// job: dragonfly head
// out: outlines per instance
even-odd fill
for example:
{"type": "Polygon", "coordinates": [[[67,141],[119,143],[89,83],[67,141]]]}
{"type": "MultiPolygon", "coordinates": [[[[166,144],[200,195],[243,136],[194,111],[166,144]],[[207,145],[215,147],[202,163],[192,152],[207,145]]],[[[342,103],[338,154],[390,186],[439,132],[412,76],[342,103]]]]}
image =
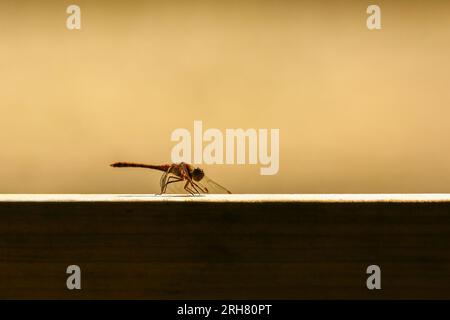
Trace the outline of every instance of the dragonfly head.
{"type": "Polygon", "coordinates": [[[203,170],[199,168],[195,168],[192,172],[192,177],[194,181],[199,181],[203,179],[204,175],[204,174],[203,170]]]}

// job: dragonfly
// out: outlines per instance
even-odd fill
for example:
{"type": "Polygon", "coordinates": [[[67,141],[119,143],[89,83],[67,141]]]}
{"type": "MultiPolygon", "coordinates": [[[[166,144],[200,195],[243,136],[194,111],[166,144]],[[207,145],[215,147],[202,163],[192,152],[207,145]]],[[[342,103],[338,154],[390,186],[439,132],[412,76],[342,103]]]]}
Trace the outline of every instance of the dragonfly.
{"type": "Polygon", "coordinates": [[[231,194],[231,192],[227,189],[206,176],[201,168],[195,167],[192,165],[185,162],[159,165],[153,165],[128,162],[118,162],[111,164],[111,167],[120,168],[130,167],[151,169],[161,171],[163,172],[160,180],[161,194],[166,193],[167,187],[171,184],[180,183],[184,183],[184,190],[193,195],[199,194],[220,193],[226,193],[231,194]]]}

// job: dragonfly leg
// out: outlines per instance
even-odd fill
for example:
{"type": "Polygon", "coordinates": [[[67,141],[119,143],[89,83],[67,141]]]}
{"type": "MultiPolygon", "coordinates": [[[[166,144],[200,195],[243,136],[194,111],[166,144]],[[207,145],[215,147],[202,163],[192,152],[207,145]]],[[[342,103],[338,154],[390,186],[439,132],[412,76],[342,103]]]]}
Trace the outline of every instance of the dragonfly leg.
{"type": "Polygon", "coordinates": [[[190,182],[191,181],[187,181],[184,187],[184,189],[190,193],[191,195],[195,195],[195,194],[189,186],[190,182]]]}
{"type": "Polygon", "coordinates": [[[197,194],[201,194],[200,193],[193,182],[191,181],[190,180],[190,184],[194,190],[195,190],[197,194]]]}
{"type": "Polygon", "coordinates": [[[199,192],[198,192],[197,188],[201,190],[203,194],[204,193],[209,193],[207,188],[203,188],[199,185],[193,181],[191,181],[191,184],[193,187],[197,192],[197,193],[201,193],[199,192]]]}
{"type": "Polygon", "coordinates": [[[167,180],[170,179],[169,174],[171,171],[173,167],[173,165],[172,165],[167,169],[166,173],[165,171],[161,177],[160,181],[161,193],[159,194],[163,194],[165,191],[164,187],[167,183],[167,180]]]}
{"type": "Polygon", "coordinates": [[[172,176],[170,176],[167,180],[164,186],[163,187],[163,191],[162,189],[161,194],[165,193],[167,189],[167,186],[172,183],[182,181],[183,179],[178,177],[172,176]],[[171,179],[172,177],[172,181],[171,179]]]}

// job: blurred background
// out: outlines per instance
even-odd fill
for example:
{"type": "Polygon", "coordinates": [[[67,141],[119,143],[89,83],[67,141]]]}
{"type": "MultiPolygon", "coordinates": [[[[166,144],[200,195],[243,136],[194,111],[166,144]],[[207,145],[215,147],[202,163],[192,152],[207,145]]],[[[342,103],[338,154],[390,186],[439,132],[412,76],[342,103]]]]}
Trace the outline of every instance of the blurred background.
{"type": "Polygon", "coordinates": [[[159,173],[140,169],[112,169],[109,164],[120,160],[157,164],[170,162],[170,152],[175,143],[169,140],[172,131],[178,128],[193,130],[193,120],[202,120],[204,128],[280,128],[280,170],[276,176],[260,176],[260,165],[218,165],[204,166],[208,175],[235,193],[385,193],[450,192],[450,15],[450,3],[446,1],[255,1],[56,1],[2,1],[0,9],[0,193],[153,193],[159,191],[159,173]],[[371,31],[366,28],[367,8],[371,3],[381,6],[382,30],[371,31]],[[71,4],[80,5],[82,29],[70,31],[66,27],[66,8],[71,4]]]}

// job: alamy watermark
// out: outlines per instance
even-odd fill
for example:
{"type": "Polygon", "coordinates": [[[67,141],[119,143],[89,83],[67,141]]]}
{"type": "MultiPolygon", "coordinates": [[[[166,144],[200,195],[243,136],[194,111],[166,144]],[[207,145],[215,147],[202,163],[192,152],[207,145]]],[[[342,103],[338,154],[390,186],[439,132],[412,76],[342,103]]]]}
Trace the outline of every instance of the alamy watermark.
{"type": "Polygon", "coordinates": [[[370,14],[366,21],[366,25],[369,30],[380,30],[381,28],[381,8],[377,5],[369,5],[366,10],[367,14],[370,14]]]}
{"type": "Polygon", "coordinates": [[[278,173],[279,169],[279,129],[225,129],[225,133],[218,129],[212,128],[203,131],[203,121],[194,121],[193,130],[193,136],[187,128],[179,128],[174,130],[171,135],[171,140],[178,142],[172,149],[171,154],[171,161],[175,163],[184,162],[197,164],[261,164],[260,175],[274,175],[278,173]],[[269,150],[269,133],[270,135],[270,153],[269,150]]]}
{"type": "Polygon", "coordinates": [[[81,10],[79,6],[77,5],[72,4],[67,7],[66,12],[69,15],[66,20],[66,28],[70,30],[80,30],[81,28],[81,10]]]}
{"type": "Polygon", "coordinates": [[[367,267],[366,272],[370,276],[367,278],[366,285],[369,290],[373,290],[375,289],[380,290],[381,288],[381,268],[377,265],[371,265],[367,267]]]}
{"type": "Polygon", "coordinates": [[[81,268],[77,265],[69,265],[66,270],[66,273],[70,275],[67,279],[66,281],[66,285],[69,290],[73,290],[75,289],[80,290],[81,288],[81,268]]]}

